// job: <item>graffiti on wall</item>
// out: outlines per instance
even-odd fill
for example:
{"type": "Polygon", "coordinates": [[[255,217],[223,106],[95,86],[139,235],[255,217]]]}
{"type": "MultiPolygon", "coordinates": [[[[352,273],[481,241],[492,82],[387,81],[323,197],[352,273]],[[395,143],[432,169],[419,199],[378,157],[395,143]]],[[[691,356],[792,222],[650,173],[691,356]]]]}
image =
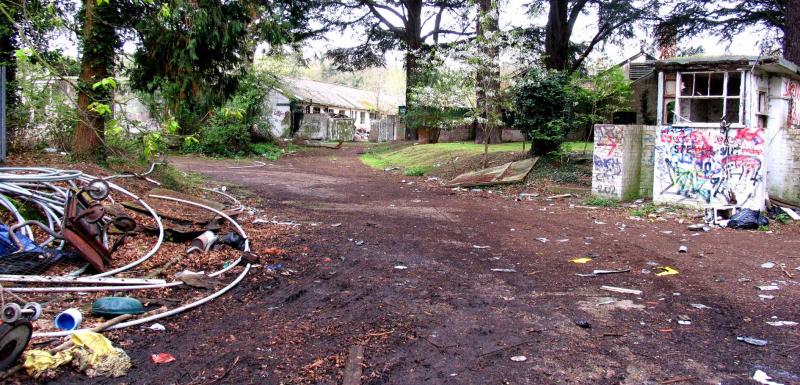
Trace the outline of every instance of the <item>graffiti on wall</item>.
{"type": "Polygon", "coordinates": [[[600,195],[604,195],[620,197],[621,193],[622,179],[622,159],[623,155],[622,146],[624,126],[600,125],[596,125],[594,137],[595,138],[593,162],[593,178],[592,185],[593,193],[600,195]]]}
{"type": "Polygon", "coordinates": [[[706,206],[734,205],[761,209],[764,202],[764,150],[765,144],[763,128],[745,128],[731,131],[726,134],[722,130],[713,128],[696,128],[667,126],[660,129],[656,143],[655,157],[656,163],[654,192],[656,200],[664,202],[687,203],[695,203],[706,206]]]}
{"type": "Polygon", "coordinates": [[[784,97],[790,98],[790,105],[787,123],[790,126],[800,126],[800,82],[786,79],[785,84],[784,97]]]}

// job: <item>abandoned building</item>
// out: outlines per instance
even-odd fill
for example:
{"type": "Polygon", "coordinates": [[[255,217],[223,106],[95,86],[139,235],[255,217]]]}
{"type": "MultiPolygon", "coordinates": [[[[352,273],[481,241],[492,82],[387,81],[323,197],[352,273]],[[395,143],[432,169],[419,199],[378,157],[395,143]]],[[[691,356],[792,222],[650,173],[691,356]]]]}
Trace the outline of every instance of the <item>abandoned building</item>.
{"type": "Polygon", "coordinates": [[[268,100],[268,109],[271,113],[271,126],[276,137],[286,137],[299,136],[305,139],[327,140],[364,141],[370,139],[370,132],[375,141],[395,140],[403,135],[397,122],[398,107],[400,103],[385,93],[368,91],[331,83],[304,79],[284,78],[281,82],[280,89],[271,93],[268,100]]]}
{"type": "Polygon", "coordinates": [[[727,207],[731,206],[764,209],[766,197],[800,203],[800,67],[781,58],[738,56],[677,58],[652,62],[652,72],[639,78],[641,89],[637,89],[638,124],[624,125],[599,125],[595,126],[592,189],[594,194],[621,199],[652,196],[654,203],[677,204],[699,207],[727,207]]]}

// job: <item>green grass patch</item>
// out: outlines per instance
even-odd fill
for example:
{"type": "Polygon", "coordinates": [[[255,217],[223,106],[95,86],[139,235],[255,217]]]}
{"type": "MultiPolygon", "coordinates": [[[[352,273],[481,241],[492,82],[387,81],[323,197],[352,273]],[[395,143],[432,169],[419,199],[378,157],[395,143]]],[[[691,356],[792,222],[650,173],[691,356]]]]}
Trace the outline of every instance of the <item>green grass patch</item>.
{"type": "MultiPolygon", "coordinates": [[[[360,157],[361,161],[367,166],[378,169],[384,169],[390,167],[398,167],[407,168],[417,167],[428,170],[434,167],[452,162],[459,158],[483,154],[484,145],[467,142],[449,143],[423,144],[398,148],[394,146],[376,146],[360,157]]],[[[519,152],[522,148],[522,143],[502,143],[504,144],[489,145],[489,153],[506,152],[519,152]]]]}
{"type": "Polygon", "coordinates": [[[784,213],[777,214],[775,220],[783,224],[787,224],[791,222],[792,220],[790,216],[788,214],[784,213]]]}
{"type": "Polygon", "coordinates": [[[403,173],[407,176],[424,176],[426,172],[430,171],[427,168],[419,166],[410,166],[412,167],[407,167],[403,173]]]}
{"type": "Polygon", "coordinates": [[[648,203],[642,207],[631,210],[630,213],[631,216],[641,217],[645,217],[651,214],[655,214],[657,210],[656,206],[651,203],[648,203]]]}
{"type": "Polygon", "coordinates": [[[561,148],[561,153],[582,153],[593,154],[593,142],[572,141],[570,142],[566,142],[562,143],[561,148]]]}
{"type": "Polygon", "coordinates": [[[594,197],[584,199],[583,203],[588,206],[601,207],[616,207],[620,204],[617,200],[606,198],[594,197]]]}
{"type": "Polygon", "coordinates": [[[203,182],[204,177],[197,173],[183,172],[168,164],[164,164],[160,165],[157,165],[151,176],[154,179],[162,183],[161,187],[182,192],[190,192],[200,187],[203,182]]]}
{"type": "Polygon", "coordinates": [[[770,231],[770,229],[769,225],[760,225],[757,230],[763,232],[770,231]]]}

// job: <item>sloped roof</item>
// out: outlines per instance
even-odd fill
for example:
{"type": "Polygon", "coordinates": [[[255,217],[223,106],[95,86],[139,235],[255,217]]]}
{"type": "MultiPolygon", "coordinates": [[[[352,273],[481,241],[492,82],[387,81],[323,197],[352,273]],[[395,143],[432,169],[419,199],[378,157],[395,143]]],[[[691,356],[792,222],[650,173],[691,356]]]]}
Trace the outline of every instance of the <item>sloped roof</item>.
{"type": "Polygon", "coordinates": [[[373,92],[327,82],[293,78],[285,78],[281,80],[282,89],[289,98],[306,102],[342,108],[351,109],[390,112],[396,112],[399,104],[395,99],[386,94],[373,92]]]}
{"type": "Polygon", "coordinates": [[[795,78],[800,78],[800,67],[796,64],[781,57],[771,57],[739,55],[726,55],[724,56],[697,56],[672,58],[655,62],[658,70],[668,69],[703,68],[711,68],[719,66],[746,66],[759,68],[768,72],[779,73],[791,76],[795,78]]]}

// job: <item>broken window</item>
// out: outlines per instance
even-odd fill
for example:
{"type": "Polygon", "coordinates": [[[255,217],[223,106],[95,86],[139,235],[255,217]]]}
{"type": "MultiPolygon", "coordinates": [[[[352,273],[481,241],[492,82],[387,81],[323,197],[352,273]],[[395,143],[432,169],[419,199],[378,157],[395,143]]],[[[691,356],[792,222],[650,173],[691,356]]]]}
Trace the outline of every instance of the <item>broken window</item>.
{"type": "Polygon", "coordinates": [[[742,123],[741,99],[743,83],[742,72],[730,72],[700,72],[678,73],[675,108],[677,121],[683,123],[720,123],[724,117],[729,123],[742,123]]]}

